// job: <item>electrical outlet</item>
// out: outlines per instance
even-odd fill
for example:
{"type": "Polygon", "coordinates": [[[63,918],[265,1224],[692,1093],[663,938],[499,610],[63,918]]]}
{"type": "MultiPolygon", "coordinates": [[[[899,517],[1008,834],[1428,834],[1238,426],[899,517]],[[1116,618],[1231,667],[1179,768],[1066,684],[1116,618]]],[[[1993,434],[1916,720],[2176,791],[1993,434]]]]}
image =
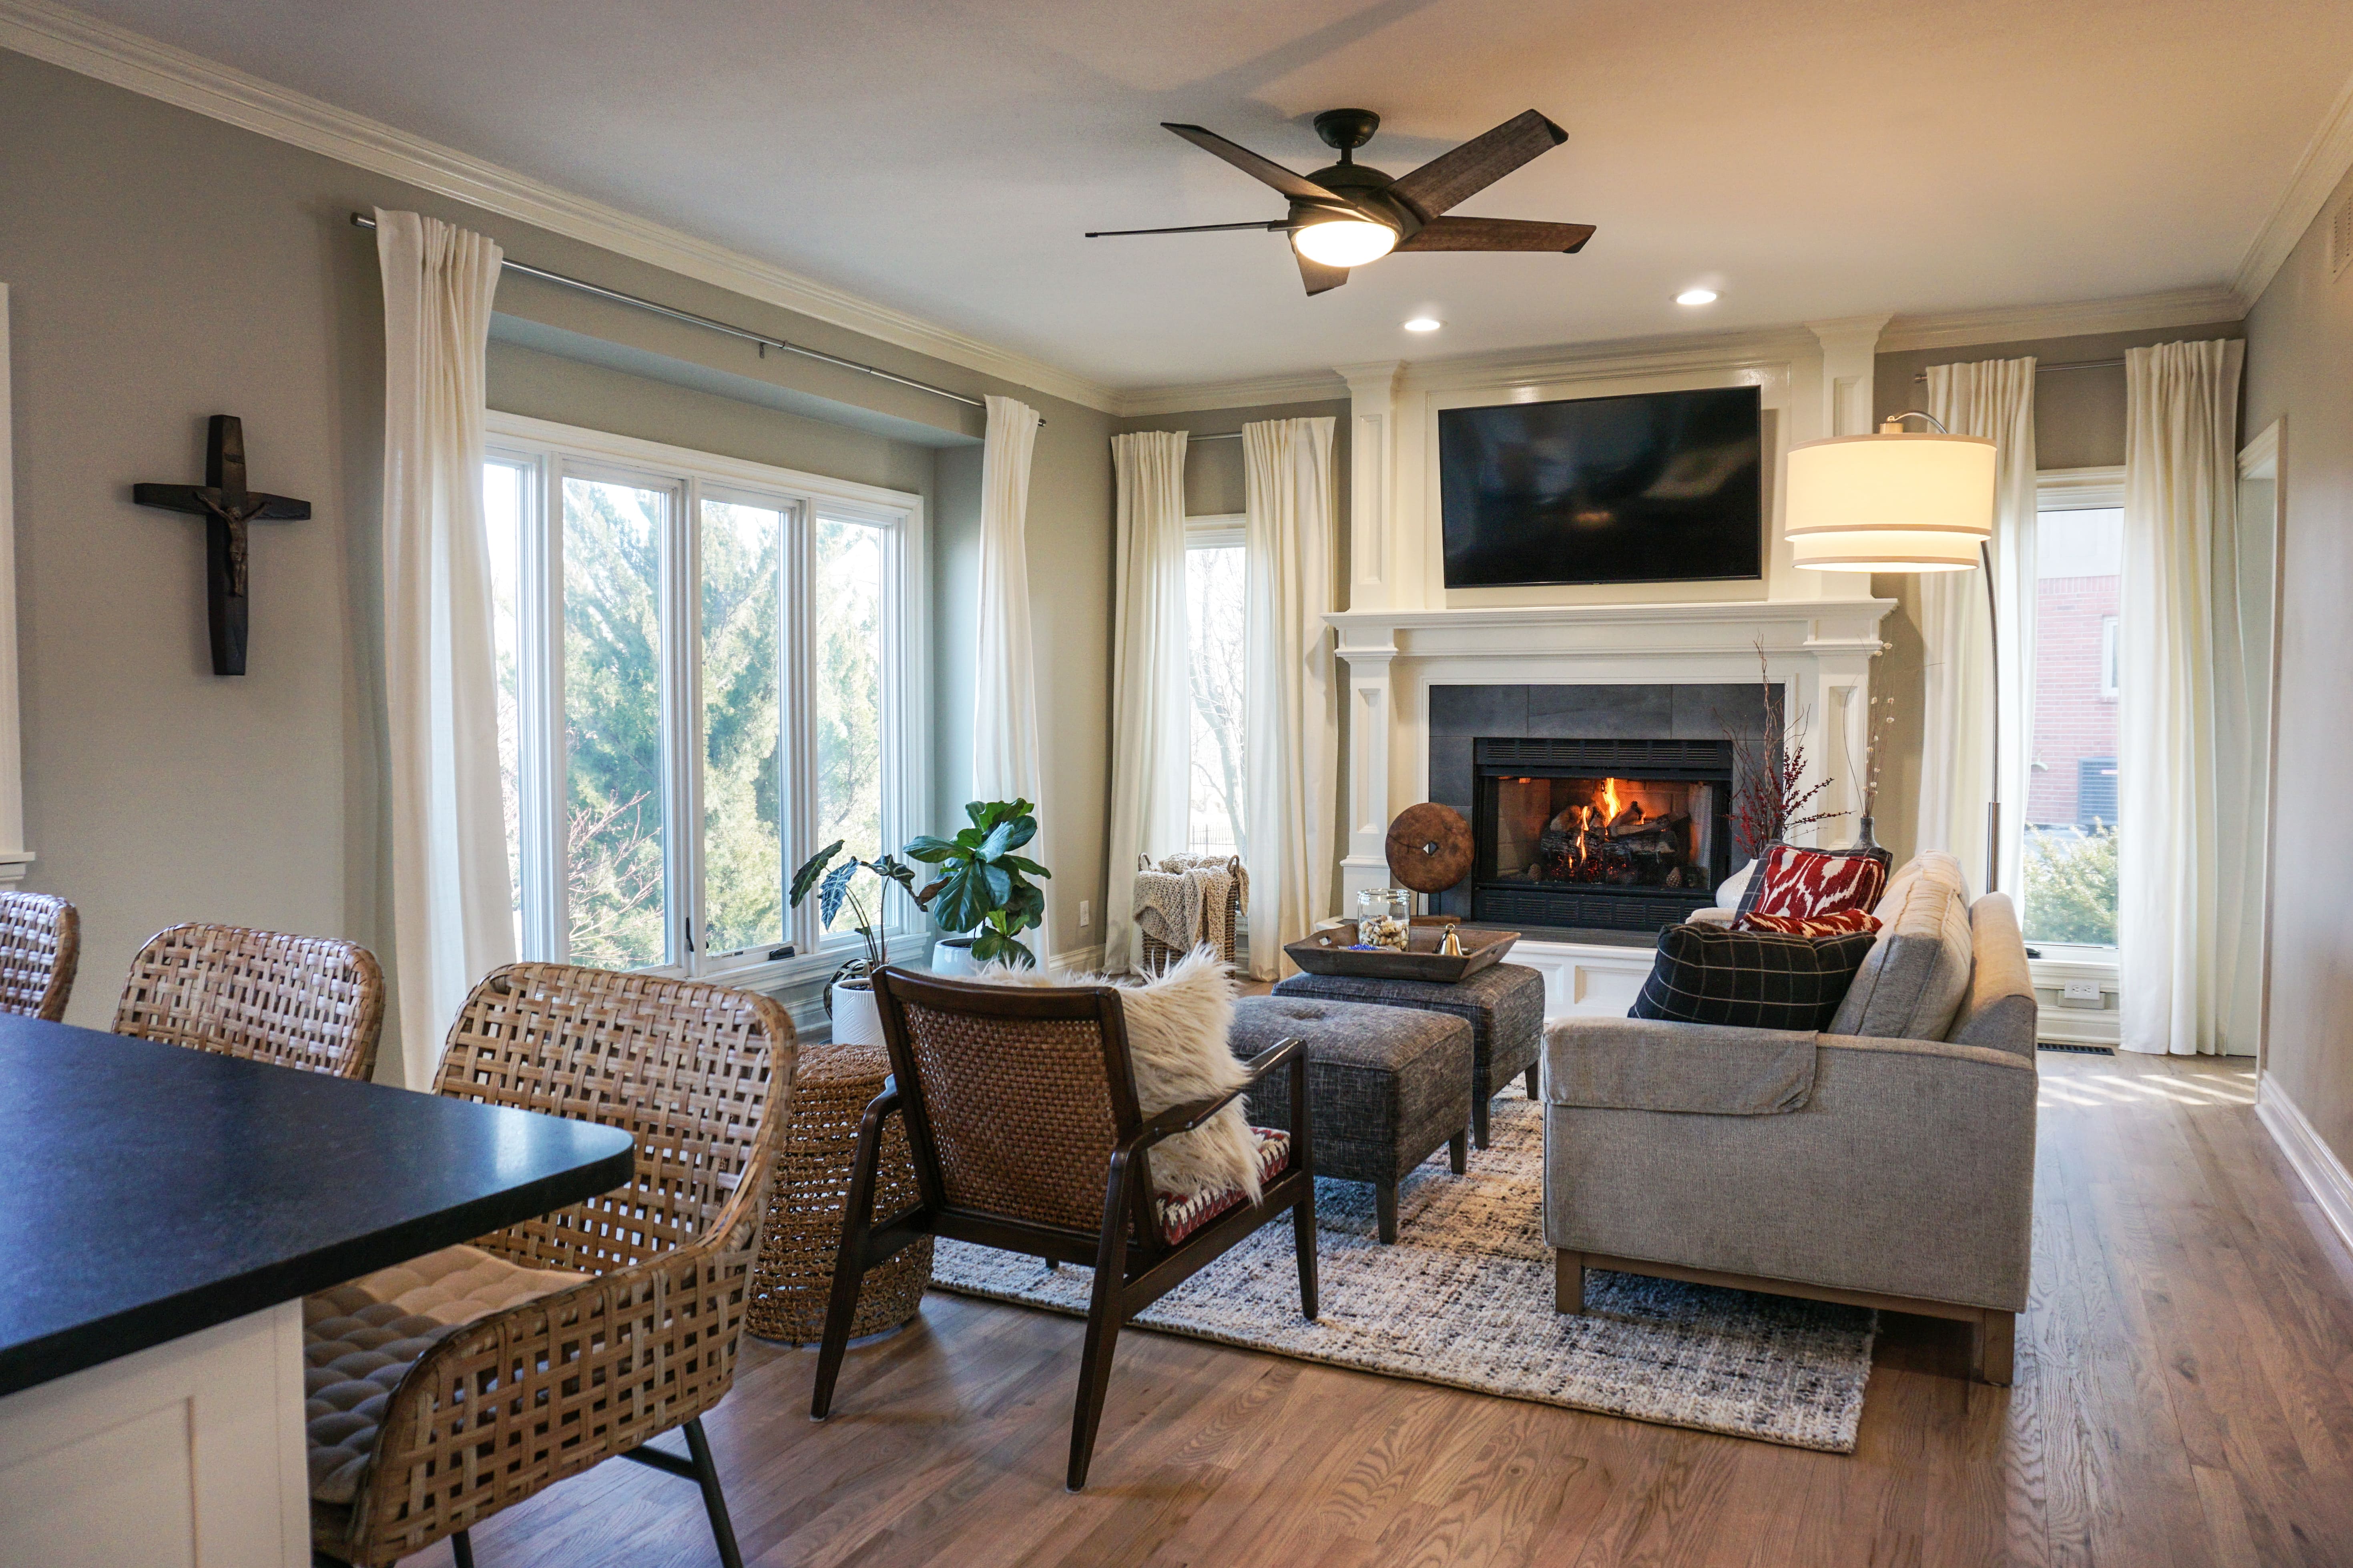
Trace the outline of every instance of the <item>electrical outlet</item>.
{"type": "Polygon", "coordinates": [[[2061,1005],[2082,1008],[2099,1008],[2103,1006],[2102,989],[2096,978],[2063,981],[2061,990],[2061,1005]]]}
{"type": "Polygon", "coordinates": [[[1078,925],[1081,930],[1090,929],[1091,925],[1092,907],[1091,900],[1082,900],[1079,906],[1078,925]]]}

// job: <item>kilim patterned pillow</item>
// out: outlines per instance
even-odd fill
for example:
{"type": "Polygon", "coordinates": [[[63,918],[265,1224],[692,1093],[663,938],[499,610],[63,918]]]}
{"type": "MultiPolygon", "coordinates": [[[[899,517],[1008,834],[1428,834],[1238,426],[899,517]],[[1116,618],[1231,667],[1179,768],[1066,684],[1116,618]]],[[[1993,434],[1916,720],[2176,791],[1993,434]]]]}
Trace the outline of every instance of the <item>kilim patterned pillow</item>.
{"type": "Polygon", "coordinates": [[[1755,914],[1786,915],[1811,919],[1849,910],[1873,910],[1886,887],[1891,856],[1879,847],[1834,850],[1803,848],[1778,842],[1767,845],[1745,891],[1738,912],[1743,921],[1755,914]]]}
{"type": "Polygon", "coordinates": [[[1820,1031],[1828,1027],[1876,936],[1867,931],[1814,939],[1764,931],[1745,931],[1686,922],[1662,929],[1652,971],[1628,1016],[1634,1017],[1786,1030],[1820,1031]]]}
{"type": "Polygon", "coordinates": [[[1860,932],[1875,932],[1882,927],[1879,920],[1865,909],[1852,909],[1814,917],[1758,913],[1741,916],[1731,923],[1737,930],[1777,932],[1810,938],[1860,932]]]}

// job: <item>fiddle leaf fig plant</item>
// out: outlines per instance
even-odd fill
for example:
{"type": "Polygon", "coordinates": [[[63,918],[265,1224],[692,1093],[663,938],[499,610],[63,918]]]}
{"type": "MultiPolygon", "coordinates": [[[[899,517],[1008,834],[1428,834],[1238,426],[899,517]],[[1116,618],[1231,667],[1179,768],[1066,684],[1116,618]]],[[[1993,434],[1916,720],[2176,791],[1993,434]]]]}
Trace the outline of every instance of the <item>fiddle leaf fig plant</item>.
{"type": "Polygon", "coordinates": [[[939,868],[939,878],[915,894],[919,906],[928,909],[945,931],[975,933],[971,951],[976,961],[1006,961],[1021,967],[1034,967],[1037,958],[1015,937],[1042,924],[1046,895],[1029,878],[1051,879],[1046,867],[1014,853],[1034,839],[1038,827],[1031,802],[1018,800],[1011,802],[971,802],[966,808],[971,824],[950,839],[921,835],[903,849],[910,859],[939,868]]]}

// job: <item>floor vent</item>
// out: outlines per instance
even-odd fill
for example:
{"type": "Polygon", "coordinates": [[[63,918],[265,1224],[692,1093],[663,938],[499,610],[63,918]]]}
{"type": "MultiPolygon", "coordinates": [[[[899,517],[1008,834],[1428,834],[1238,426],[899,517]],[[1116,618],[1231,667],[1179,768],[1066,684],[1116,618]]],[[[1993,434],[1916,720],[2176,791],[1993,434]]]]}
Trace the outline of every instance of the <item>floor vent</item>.
{"type": "Polygon", "coordinates": [[[2109,1046],[2038,1041],[2036,1049],[2042,1051],[2111,1057],[2116,1053],[2115,1047],[2109,1046]]]}
{"type": "Polygon", "coordinates": [[[2349,191],[2338,203],[2332,216],[2330,225],[2329,256],[2333,277],[2341,278],[2353,261],[2353,191],[2349,191]]]}

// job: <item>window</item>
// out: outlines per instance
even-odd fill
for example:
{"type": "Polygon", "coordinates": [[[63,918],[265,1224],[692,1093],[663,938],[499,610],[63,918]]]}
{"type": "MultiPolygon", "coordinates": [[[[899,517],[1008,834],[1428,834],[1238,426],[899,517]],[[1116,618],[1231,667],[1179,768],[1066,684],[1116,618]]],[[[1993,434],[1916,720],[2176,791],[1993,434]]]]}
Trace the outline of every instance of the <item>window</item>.
{"type": "Polygon", "coordinates": [[[2109,469],[2044,474],[2038,516],[2031,611],[2032,618],[2028,795],[2020,831],[2025,935],[2031,942],[2114,947],[2117,877],[2117,705],[2122,547],[2121,475],[2109,469]]]}
{"type": "MultiPolygon", "coordinates": [[[[537,421],[492,415],[483,481],[496,618],[501,751],[519,949],[527,957],[773,984],[831,965],[833,950],[855,945],[846,910],[830,930],[785,902],[792,868],[837,837],[860,857],[895,848],[914,832],[924,798],[920,498],[537,421]]],[[[916,912],[896,893],[884,901],[892,932],[913,930],[916,912]]]]}
{"type": "Polygon", "coordinates": [[[1187,850],[1198,854],[1240,855],[1245,848],[1245,552],[1240,519],[1207,517],[1188,522],[1187,564],[1187,663],[1190,705],[1187,850]]]}

